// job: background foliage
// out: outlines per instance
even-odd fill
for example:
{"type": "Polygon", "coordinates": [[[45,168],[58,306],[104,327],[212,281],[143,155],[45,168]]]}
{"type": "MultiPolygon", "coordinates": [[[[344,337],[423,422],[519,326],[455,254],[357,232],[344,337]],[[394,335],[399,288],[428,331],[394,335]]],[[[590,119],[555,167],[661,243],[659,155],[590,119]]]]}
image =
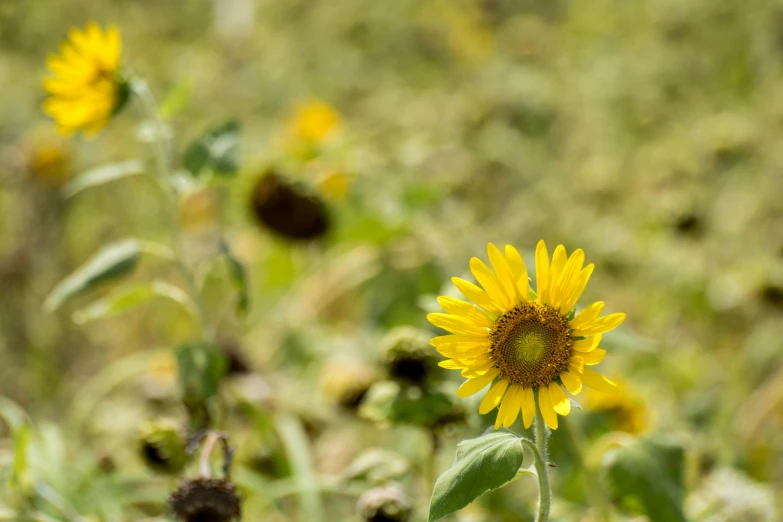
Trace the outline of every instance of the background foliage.
{"type": "MultiPolygon", "coordinates": [[[[149,158],[140,108],[134,103],[95,140],[61,140],[40,111],[45,58],[72,27],[92,19],[120,26],[127,64],[148,80],[175,135],[179,166],[208,163],[195,140],[221,128],[239,133],[239,172],[185,198],[179,211],[189,258],[202,268],[205,302],[221,337],[251,371],[223,381],[221,422],[238,448],[235,479],[244,493],[247,520],[353,520],[356,497],[375,484],[398,481],[412,498],[415,520],[425,519],[430,492],[428,460],[436,438],[438,472],[450,466],[457,441],[480,434],[487,422],[467,403],[465,419],[433,438],[424,422],[389,425],[370,412],[358,417],[346,397],[386,374],[383,338],[393,326],[429,327],[424,318],[452,275],[466,275],[469,256],[482,254],[487,242],[516,244],[529,263],[537,239],[583,248],[596,269],[583,301],[605,300],[609,311],[626,311],[629,320],[607,339],[606,374],[625,384],[622,396],[580,395],[582,406],[552,438],[555,520],[624,520],[773,521],[783,482],[783,340],[780,335],[783,306],[783,148],[783,3],[777,0],[418,1],[208,0],[179,1],[11,0],[0,5],[0,382],[2,480],[0,518],[26,503],[48,520],[155,520],[165,516],[164,496],[177,482],[146,471],[137,451],[139,426],[156,417],[185,418],[178,397],[174,348],[197,332],[177,302],[161,298],[121,315],[76,326],[70,314],[111,291],[111,283],[50,313],[42,305],[55,284],[107,244],[133,236],[166,242],[169,232],[160,194],[147,177],[135,176],[63,197],[65,180],[100,165],[149,158]],[[328,238],[313,244],[289,244],[255,223],[249,208],[253,182],[272,164],[325,198],[332,217],[328,238]],[[336,136],[316,148],[295,139],[297,109],[321,99],[338,113],[336,136]],[[220,251],[219,233],[245,267],[249,285],[247,318],[236,319],[236,266],[198,264],[220,251]],[[344,195],[323,183],[335,173],[348,180],[344,195]],[[394,452],[372,462],[364,451],[374,447],[394,452]]],[[[484,497],[455,516],[462,520],[530,520],[535,484],[522,476],[517,483],[484,497]]],[[[142,256],[129,281],[176,277],[166,265],[142,256]]],[[[450,395],[457,382],[443,370],[441,387],[450,395]]]]}

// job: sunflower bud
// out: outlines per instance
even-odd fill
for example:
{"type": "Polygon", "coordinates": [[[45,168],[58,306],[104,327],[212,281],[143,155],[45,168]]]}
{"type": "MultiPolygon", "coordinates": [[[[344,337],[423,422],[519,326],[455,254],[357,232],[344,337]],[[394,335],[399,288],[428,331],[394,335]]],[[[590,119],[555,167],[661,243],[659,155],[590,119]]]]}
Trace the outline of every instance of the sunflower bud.
{"type": "Polygon", "coordinates": [[[430,347],[428,333],[422,330],[409,327],[400,327],[389,331],[382,342],[385,355],[385,365],[389,378],[404,385],[412,385],[422,387],[435,378],[438,373],[438,361],[430,347]]]}
{"type": "Polygon", "coordinates": [[[369,490],[360,497],[357,503],[357,510],[361,519],[367,522],[404,522],[410,519],[412,508],[412,504],[409,498],[399,486],[393,485],[390,485],[369,490]]]}
{"type": "Polygon", "coordinates": [[[251,205],[254,214],[261,225],[288,239],[298,241],[309,241],[317,239],[325,235],[329,229],[330,221],[326,206],[318,197],[304,190],[304,188],[289,181],[274,172],[267,172],[260,177],[253,187],[251,205]]]}
{"type": "Polygon", "coordinates": [[[174,425],[167,421],[148,422],[141,428],[140,439],[140,453],[143,460],[148,467],[154,471],[167,474],[176,474],[183,470],[187,462],[187,455],[184,441],[174,425]]]}
{"type": "Polygon", "coordinates": [[[171,510],[178,520],[185,522],[229,522],[240,519],[241,514],[240,498],[237,493],[235,485],[228,480],[214,478],[198,477],[183,482],[176,491],[169,496],[168,502],[171,510]]]}
{"type": "Polygon", "coordinates": [[[325,365],[322,374],[321,387],[325,395],[329,396],[341,407],[350,411],[356,411],[361,404],[372,385],[377,381],[377,377],[371,367],[359,361],[332,360],[325,365]]]}

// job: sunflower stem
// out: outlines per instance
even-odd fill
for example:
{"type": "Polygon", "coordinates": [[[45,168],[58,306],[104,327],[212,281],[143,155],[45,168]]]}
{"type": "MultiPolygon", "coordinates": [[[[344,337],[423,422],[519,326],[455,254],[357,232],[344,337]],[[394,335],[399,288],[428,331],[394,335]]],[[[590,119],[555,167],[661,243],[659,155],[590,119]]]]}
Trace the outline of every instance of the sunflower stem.
{"type": "Polygon", "coordinates": [[[536,515],[535,522],[547,522],[549,518],[549,514],[551,503],[551,492],[548,473],[548,467],[547,463],[548,455],[548,442],[549,432],[541,414],[536,393],[536,402],[534,426],[534,435],[536,452],[534,452],[536,473],[539,487],[539,501],[536,515]]]}
{"type": "Polygon", "coordinates": [[[203,337],[209,339],[212,335],[211,329],[207,325],[206,316],[199,297],[199,287],[193,271],[185,259],[185,254],[182,247],[182,239],[177,214],[179,206],[178,197],[172,178],[172,171],[171,158],[168,147],[168,131],[152,92],[146,82],[139,78],[134,78],[131,84],[132,91],[137,95],[141,102],[147,118],[155,125],[156,129],[154,144],[155,158],[158,174],[155,180],[167,199],[167,215],[170,222],[175,265],[186,283],[191,299],[195,303],[196,319],[203,337]]]}

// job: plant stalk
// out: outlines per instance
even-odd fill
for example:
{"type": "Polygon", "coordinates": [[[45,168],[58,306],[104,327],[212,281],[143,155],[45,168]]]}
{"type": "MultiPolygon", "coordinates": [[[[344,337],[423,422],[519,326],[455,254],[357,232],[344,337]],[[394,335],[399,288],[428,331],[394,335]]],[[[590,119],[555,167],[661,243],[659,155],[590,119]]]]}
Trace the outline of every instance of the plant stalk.
{"type": "Polygon", "coordinates": [[[536,395],[536,404],[534,426],[535,448],[535,464],[536,472],[539,488],[539,501],[535,521],[538,522],[547,522],[549,518],[549,514],[551,505],[551,490],[549,481],[547,460],[548,456],[548,439],[549,433],[540,411],[537,394],[536,395]]]}

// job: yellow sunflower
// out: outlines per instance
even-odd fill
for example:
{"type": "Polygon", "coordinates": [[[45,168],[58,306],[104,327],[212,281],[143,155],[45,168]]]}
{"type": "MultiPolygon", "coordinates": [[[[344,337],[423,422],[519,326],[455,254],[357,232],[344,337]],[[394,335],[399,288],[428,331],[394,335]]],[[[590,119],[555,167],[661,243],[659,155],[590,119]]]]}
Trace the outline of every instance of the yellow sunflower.
{"type": "Polygon", "coordinates": [[[60,55],[50,55],[47,64],[53,76],[44,80],[43,87],[51,96],[44,101],[42,110],[55,119],[61,132],[68,134],[81,130],[91,135],[103,128],[109,119],[119,108],[127,97],[128,91],[127,83],[122,80],[119,74],[121,47],[120,35],[116,27],[108,27],[105,31],[95,23],[89,23],[84,30],[74,28],[70,30],[67,40],[60,45],[60,55]]]}
{"type": "Polygon", "coordinates": [[[428,314],[428,321],[452,334],[433,338],[431,342],[441,354],[450,359],[439,364],[444,368],[458,370],[468,379],[456,392],[459,397],[468,397],[493,384],[478,409],[483,415],[500,405],[494,428],[511,427],[521,412],[525,427],[530,427],[535,416],[536,402],[546,425],[555,430],[558,425],[558,414],[564,416],[570,412],[570,400],[562,385],[573,395],[580,393],[583,385],[604,392],[614,392],[616,385],[588,367],[601,362],[607,352],[598,347],[602,334],[617,327],[625,318],[625,314],[617,313],[599,317],[605,303],[597,301],[574,315],[574,306],[584,290],[593,270],[593,264],[584,267],[584,252],[579,248],[568,257],[563,244],[556,247],[551,261],[544,241],[539,241],[535,252],[537,294],[529,289],[528,271],[518,251],[508,244],[503,253],[493,244],[488,244],[488,255],[492,269],[475,256],[470,262],[471,271],[483,288],[456,277],[452,280],[461,293],[475,304],[450,297],[439,297],[439,303],[447,313],[428,314]]]}

